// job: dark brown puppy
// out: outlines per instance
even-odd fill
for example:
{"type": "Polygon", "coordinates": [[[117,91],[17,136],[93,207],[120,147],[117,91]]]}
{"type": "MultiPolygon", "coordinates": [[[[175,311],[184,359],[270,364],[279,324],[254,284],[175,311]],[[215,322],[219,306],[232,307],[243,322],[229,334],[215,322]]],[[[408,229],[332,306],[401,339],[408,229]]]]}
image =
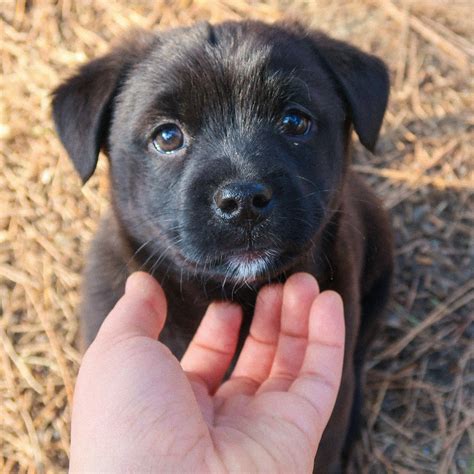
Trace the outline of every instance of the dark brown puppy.
{"type": "Polygon", "coordinates": [[[202,24],[161,34],[137,34],[107,55],[89,63],[54,92],[53,111],[58,133],[84,182],[93,174],[100,149],[109,156],[112,185],[112,209],[102,222],[89,256],[83,289],[82,326],[85,345],[90,344],[108,312],[123,293],[126,277],[135,269],[146,269],[163,285],[169,301],[169,315],[162,339],[180,358],[211,300],[229,298],[244,306],[245,320],[241,340],[248,330],[257,290],[265,283],[284,280],[291,273],[304,270],[316,276],[322,289],[333,288],[343,296],[347,330],[344,374],[338,400],[315,461],[319,472],[337,472],[347,460],[359,413],[363,356],[388,297],[392,268],[392,243],[387,217],[374,196],[350,169],[350,144],[352,127],[367,148],[374,149],[388,99],[389,81],[383,62],[346,44],[294,24],[268,25],[256,22],[231,22],[213,26],[202,24]]]}

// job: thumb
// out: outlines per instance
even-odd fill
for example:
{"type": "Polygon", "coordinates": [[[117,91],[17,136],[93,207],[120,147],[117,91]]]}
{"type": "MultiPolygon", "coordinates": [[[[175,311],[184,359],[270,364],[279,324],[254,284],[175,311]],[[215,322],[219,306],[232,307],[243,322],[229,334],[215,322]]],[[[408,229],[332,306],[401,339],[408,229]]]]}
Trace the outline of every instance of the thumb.
{"type": "Polygon", "coordinates": [[[97,336],[98,339],[107,338],[118,338],[135,336],[139,336],[157,339],[163,328],[166,317],[167,307],[166,298],[163,290],[156,280],[149,274],[142,272],[135,272],[127,280],[124,294],[106,318],[97,336]]]}

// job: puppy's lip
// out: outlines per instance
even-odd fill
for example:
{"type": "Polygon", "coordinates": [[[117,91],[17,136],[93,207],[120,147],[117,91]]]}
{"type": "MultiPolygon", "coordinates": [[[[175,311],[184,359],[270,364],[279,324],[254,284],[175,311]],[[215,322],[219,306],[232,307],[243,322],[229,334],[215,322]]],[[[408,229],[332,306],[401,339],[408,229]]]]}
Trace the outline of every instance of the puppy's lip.
{"type": "Polygon", "coordinates": [[[239,249],[230,249],[226,252],[196,260],[184,257],[183,264],[191,270],[192,269],[194,274],[200,273],[204,276],[223,282],[231,283],[240,282],[252,283],[260,281],[268,281],[269,278],[274,278],[286,271],[295,261],[298,257],[300,253],[291,250],[272,247],[247,249],[243,248],[239,249]]]}
{"type": "Polygon", "coordinates": [[[233,249],[225,253],[221,253],[213,258],[204,260],[203,263],[199,262],[194,262],[187,259],[187,264],[191,264],[194,268],[212,278],[229,282],[236,281],[245,281],[250,282],[257,281],[264,276],[268,280],[268,275],[280,272],[282,262],[287,260],[285,252],[281,250],[273,248],[261,248],[257,249],[233,249]]]}
{"type": "Polygon", "coordinates": [[[247,250],[231,253],[217,263],[213,270],[224,276],[224,281],[231,281],[251,283],[261,281],[268,281],[269,278],[275,277],[285,271],[295,261],[295,255],[291,252],[287,252],[275,249],[260,249],[258,250],[247,250]]]}
{"type": "Polygon", "coordinates": [[[217,268],[224,271],[225,279],[230,280],[252,282],[257,281],[264,276],[267,276],[278,269],[281,258],[281,253],[275,250],[266,249],[268,250],[246,250],[233,253],[225,257],[217,268]]]}
{"type": "Polygon", "coordinates": [[[243,251],[235,252],[230,254],[227,258],[227,260],[232,260],[239,261],[243,263],[247,263],[264,258],[276,257],[281,253],[275,250],[245,250],[243,251]]]}

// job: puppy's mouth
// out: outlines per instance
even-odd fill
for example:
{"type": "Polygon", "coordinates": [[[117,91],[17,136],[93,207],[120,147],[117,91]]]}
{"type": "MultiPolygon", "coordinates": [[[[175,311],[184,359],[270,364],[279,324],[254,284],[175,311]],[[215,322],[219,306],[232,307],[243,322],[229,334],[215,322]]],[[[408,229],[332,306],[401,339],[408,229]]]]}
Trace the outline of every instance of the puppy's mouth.
{"type": "Polygon", "coordinates": [[[203,263],[199,261],[191,261],[187,258],[187,263],[192,265],[196,271],[202,275],[222,283],[249,284],[268,281],[272,280],[290,267],[295,260],[296,256],[292,253],[270,248],[266,249],[240,250],[232,251],[210,259],[204,259],[203,263]]]}
{"type": "Polygon", "coordinates": [[[248,250],[234,253],[225,257],[219,265],[215,269],[225,272],[225,278],[230,281],[245,282],[253,282],[263,278],[270,278],[281,266],[282,255],[279,251],[271,249],[265,250],[248,250]]]}

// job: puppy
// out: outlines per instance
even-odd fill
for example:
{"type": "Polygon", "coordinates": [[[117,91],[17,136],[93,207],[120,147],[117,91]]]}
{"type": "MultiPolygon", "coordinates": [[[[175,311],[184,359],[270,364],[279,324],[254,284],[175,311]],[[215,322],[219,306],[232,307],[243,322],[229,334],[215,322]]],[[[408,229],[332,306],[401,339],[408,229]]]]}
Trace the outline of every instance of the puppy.
{"type": "Polygon", "coordinates": [[[270,25],[248,21],[210,25],[206,23],[156,34],[136,33],[103,57],[88,63],[54,92],[53,113],[58,133],[84,184],[94,172],[100,149],[106,153],[110,163],[112,209],[103,219],[91,249],[85,273],[81,319],[85,347],[91,343],[106,315],[123,293],[126,278],[133,270],[147,270],[163,285],[170,311],[162,339],[180,358],[211,300],[230,298],[243,306],[245,318],[241,341],[248,330],[257,291],[264,284],[283,280],[292,273],[303,270],[316,276],[322,289],[334,289],[342,295],[345,304],[346,342],[343,381],[333,415],[324,435],[315,464],[317,472],[338,472],[347,461],[358,422],[364,354],[388,297],[392,270],[392,241],[388,219],[376,198],[350,169],[351,134],[354,129],[363,145],[372,151],[378,137],[388,99],[389,79],[382,61],[353,47],[295,23],[270,25]]]}

